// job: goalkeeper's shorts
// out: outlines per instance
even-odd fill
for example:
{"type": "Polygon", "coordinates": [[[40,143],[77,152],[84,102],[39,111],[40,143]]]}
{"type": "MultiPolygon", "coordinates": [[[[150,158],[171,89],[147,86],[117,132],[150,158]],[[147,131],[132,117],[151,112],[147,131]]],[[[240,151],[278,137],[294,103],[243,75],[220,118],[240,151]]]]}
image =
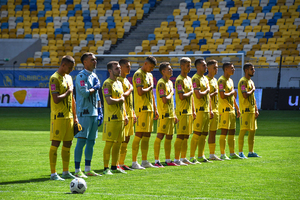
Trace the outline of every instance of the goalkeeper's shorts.
{"type": "Polygon", "coordinates": [[[82,131],[78,132],[75,137],[78,138],[85,138],[89,140],[95,140],[98,136],[98,123],[97,116],[88,116],[84,117],[78,117],[79,123],[82,127],[82,131]]]}

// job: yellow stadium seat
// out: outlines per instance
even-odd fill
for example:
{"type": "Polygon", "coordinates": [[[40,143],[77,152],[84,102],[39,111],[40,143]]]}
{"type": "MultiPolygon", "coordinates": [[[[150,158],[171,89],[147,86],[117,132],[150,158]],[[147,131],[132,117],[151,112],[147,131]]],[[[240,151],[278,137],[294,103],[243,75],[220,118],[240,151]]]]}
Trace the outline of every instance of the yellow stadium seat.
{"type": "Polygon", "coordinates": [[[243,13],[241,15],[240,13],[240,18],[238,19],[243,20],[244,20],[248,18],[248,14],[247,13],[243,13]]]}
{"type": "Polygon", "coordinates": [[[203,9],[210,8],[210,2],[204,2],[203,5],[203,9]]]}
{"type": "Polygon", "coordinates": [[[249,13],[248,18],[250,20],[256,19],[256,13],[249,13]]]}
{"type": "Polygon", "coordinates": [[[173,16],[181,15],[180,14],[180,9],[174,9],[173,12],[173,16]]]}
{"type": "Polygon", "coordinates": [[[261,51],[268,51],[270,47],[270,45],[268,44],[262,44],[261,49],[261,51]]]}
{"type": "Polygon", "coordinates": [[[260,32],[262,27],[258,25],[259,26],[254,26],[253,31],[254,32],[260,32]]]}

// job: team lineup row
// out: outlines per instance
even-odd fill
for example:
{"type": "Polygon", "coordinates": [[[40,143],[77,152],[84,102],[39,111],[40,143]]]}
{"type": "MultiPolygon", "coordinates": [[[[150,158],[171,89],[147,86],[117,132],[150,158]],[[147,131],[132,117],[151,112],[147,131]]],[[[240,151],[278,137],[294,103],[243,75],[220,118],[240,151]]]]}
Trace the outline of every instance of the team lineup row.
{"type": "Polygon", "coordinates": [[[75,62],[73,58],[69,56],[63,57],[61,65],[58,70],[51,76],[49,85],[51,96],[51,118],[50,135],[51,145],[49,154],[51,173],[51,180],[63,180],[67,178],[94,176],[101,176],[91,169],[91,163],[95,141],[98,135],[98,128],[103,122],[103,132],[102,139],[106,143],[103,151],[104,175],[111,175],[115,173],[126,173],[126,170],[164,167],[159,158],[161,142],[165,136],[164,142],[165,158],[165,166],[174,166],[200,164],[204,162],[220,161],[234,159],[247,159],[243,152],[244,136],[248,132],[248,144],[249,150],[248,157],[259,157],[254,151],[254,137],[257,126],[256,118],[259,114],[254,96],[255,86],[251,78],[255,72],[254,66],[250,63],[244,65],[245,76],[238,83],[239,107],[236,102],[237,93],[234,89],[234,85],[230,76],[234,74],[235,69],[233,63],[223,63],[224,74],[217,80],[214,76],[218,73],[218,61],[212,60],[207,62],[203,59],[196,59],[194,64],[197,71],[191,79],[188,75],[191,69],[191,60],[187,56],[180,59],[181,74],[176,78],[175,87],[170,79],[174,73],[169,62],[161,62],[158,68],[163,77],[157,82],[156,91],[157,102],[155,102],[153,91],[154,86],[152,72],[157,64],[156,59],[151,56],[147,57],[142,67],[134,73],[131,84],[126,77],[131,69],[129,60],[112,61],[107,64],[109,76],[101,85],[97,75],[92,71],[96,68],[97,60],[94,54],[87,52],[81,58],[84,68],[77,76],[75,81],[76,97],[76,104],[73,95],[73,82],[69,74],[73,69],[75,62]],[[153,120],[157,120],[157,134],[154,144],[155,165],[148,161],[149,139],[153,130],[153,120]],[[74,126],[79,131],[75,136],[77,140],[74,154],[75,166],[75,177],[69,171],[70,149],[74,135],[74,126]],[[63,172],[61,177],[56,172],[57,149],[63,140],[63,145],[61,154],[63,162],[63,172]],[[132,164],[131,169],[124,164],[130,135],[134,135],[132,146],[132,164]],[[240,119],[239,148],[239,153],[235,154],[235,141],[236,117],[240,119]],[[222,130],[219,141],[221,153],[220,159],[215,153],[216,141],[215,137],[218,129],[222,130]],[[171,160],[171,143],[176,125],[177,136],[174,144],[175,156],[174,161],[171,160]],[[85,168],[84,172],[80,169],[80,165],[84,146],[85,148],[85,168]],[[98,90],[102,89],[105,115],[103,116],[98,90]],[[208,159],[203,155],[207,136],[210,155],[208,159]],[[142,160],[141,165],[136,161],[140,145],[141,146],[142,160]],[[191,133],[190,150],[190,157],[187,159],[188,140],[191,133]],[[228,141],[230,156],[225,155],[226,137],[228,141]],[[176,109],[174,107],[173,96],[175,92],[176,109]],[[198,147],[198,157],[194,156],[198,147]],[[111,157],[111,168],[108,167],[111,157]],[[203,75],[208,71],[207,76],[203,75]]]}

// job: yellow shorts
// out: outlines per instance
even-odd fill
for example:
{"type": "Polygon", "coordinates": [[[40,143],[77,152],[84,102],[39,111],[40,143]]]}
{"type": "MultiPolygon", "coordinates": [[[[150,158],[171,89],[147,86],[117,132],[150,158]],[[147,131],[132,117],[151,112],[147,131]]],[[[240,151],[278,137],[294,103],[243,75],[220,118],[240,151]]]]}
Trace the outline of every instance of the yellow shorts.
{"type": "Polygon", "coordinates": [[[194,127],[193,131],[202,132],[208,132],[209,130],[209,123],[210,117],[208,112],[197,112],[196,114],[196,118],[194,122],[194,127]]]}
{"type": "Polygon", "coordinates": [[[105,141],[122,142],[125,140],[124,121],[106,121],[104,122],[103,131],[102,140],[105,141]]]}
{"type": "Polygon", "coordinates": [[[255,117],[255,113],[243,113],[245,114],[241,114],[240,119],[240,130],[244,130],[253,131],[257,129],[257,121],[255,117]]]}
{"type": "Polygon", "coordinates": [[[210,118],[210,125],[208,126],[210,126],[209,130],[212,131],[217,131],[218,130],[219,118],[219,113],[218,112],[214,112],[214,116],[211,120],[210,118]]]}
{"type": "Polygon", "coordinates": [[[73,124],[74,124],[73,118],[68,118],[70,119],[51,119],[50,130],[50,140],[65,141],[72,141],[74,137],[74,128],[73,124]]]}
{"type": "Polygon", "coordinates": [[[130,136],[134,134],[134,122],[133,117],[129,117],[128,120],[129,120],[127,125],[125,127],[125,136],[130,136]]]}
{"type": "Polygon", "coordinates": [[[157,120],[157,133],[161,133],[167,135],[173,135],[174,131],[174,126],[175,122],[174,118],[167,118],[161,119],[161,118],[157,120]]]}
{"type": "Polygon", "coordinates": [[[228,112],[220,114],[219,120],[219,124],[218,128],[221,129],[223,129],[232,130],[236,128],[236,117],[235,113],[231,112],[228,112]]]}
{"type": "Polygon", "coordinates": [[[177,116],[179,121],[178,122],[176,125],[177,134],[180,135],[190,135],[192,133],[193,127],[193,119],[192,115],[181,115],[177,116]]]}
{"type": "Polygon", "coordinates": [[[136,115],[137,117],[137,123],[135,125],[135,131],[138,132],[151,133],[153,130],[153,112],[141,112],[136,115]]]}

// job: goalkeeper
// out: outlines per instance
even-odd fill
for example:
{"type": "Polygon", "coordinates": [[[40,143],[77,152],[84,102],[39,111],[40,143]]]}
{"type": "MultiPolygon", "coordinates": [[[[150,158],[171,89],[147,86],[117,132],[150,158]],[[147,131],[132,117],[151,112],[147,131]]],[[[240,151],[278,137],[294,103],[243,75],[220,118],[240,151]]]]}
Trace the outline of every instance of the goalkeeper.
{"type": "Polygon", "coordinates": [[[87,52],[82,55],[81,60],[85,68],[77,75],[75,83],[76,87],[76,93],[77,105],[76,109],[79,122],[83,129],[74,136],[77,138],[77,143],[75,149],[75,176],[81,178],[87,178],[87,176],[102,176],[98,174],[91,170],[91,163],[95,141],[98,135],[98,127],[103,123],[103,117],[100,98],[98,92],[100,88],[100,82],[97,76],[93,71],[96,67],[97,63],[97,60],[94,54],[89,52],[87,52]],[[82,156],[84,145],[85,147],[85,173],[82,172],[80,168],[80,164],[82,156]]]}

